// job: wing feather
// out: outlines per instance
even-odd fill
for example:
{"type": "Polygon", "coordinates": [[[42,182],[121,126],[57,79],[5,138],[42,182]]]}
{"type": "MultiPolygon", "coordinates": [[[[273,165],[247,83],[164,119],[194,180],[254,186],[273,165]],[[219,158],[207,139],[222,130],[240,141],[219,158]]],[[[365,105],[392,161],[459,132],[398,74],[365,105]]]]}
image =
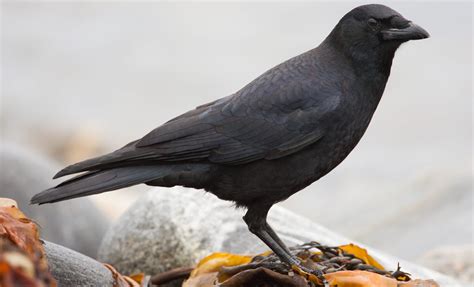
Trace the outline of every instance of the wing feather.
{"type": "Polygon", "coordinates": [[[189,112],[187,116],[181,116],[148,134],[136,144],[136,149],[147,148],[156,150],[156,159],[167,161],[192,160],[201,160],[205,158],[211,162],[231,165],[242,164],[261,159],[273,160],[289,155],[315,143],[323,137],[325,130],[317,123],[337,107],[337,101],[329,100],[325,97],[320,97],[316,100],[300,87],[296,88],[297,93],[290,97],[285,94],[291,92],[291,85],[287,85],[284,90],[263,95],[258,94],[251,97],[242,92],[231,97],[227,97],[225,101],[218,101],[213,104],[198,107],[201,112],[189,112]],[[261,97],[258,101],[252,97],[261,97]],[[303,97],[310,97],[306,102],[303,97]],[[250,105],[259,102],[262,104],[250,105]]]}
{"type": "Polygon", "coordinates": [[[167,122],[142,138],[110,154],[75,164],[59,172],[56,177],[88,170],[92,171],[105,167],[119,166],[136,162],[144,163],[190,161],[205,161],[229,165],[243,164],[262,159],[273,160],[290,155],[318,142],[325,135],[324,123],[337,108],[341,98],[341,94],[316,77],[320,70],[319,66],[311,65],[314,61],[304,57],[314,57],[309,53],[304,53],[268,71],[250,83],[235,94],[198,107],[167,122]]]}

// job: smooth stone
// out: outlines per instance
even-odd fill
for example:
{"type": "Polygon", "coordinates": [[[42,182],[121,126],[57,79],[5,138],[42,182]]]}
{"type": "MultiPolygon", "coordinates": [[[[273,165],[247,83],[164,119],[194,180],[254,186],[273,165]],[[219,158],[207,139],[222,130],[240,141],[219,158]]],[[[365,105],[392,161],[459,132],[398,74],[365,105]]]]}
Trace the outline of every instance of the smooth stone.
{"type": "Polygon", "coordinates": [[[114,286],[115,281],[112,275],[112,272],[101,263],[89,257],[59,245],[45,241],[44,246],[50,270],[53,276],[57,281],[59,287],[72,287],[70,286],[84,287],[88,286],[93,287],[97,287],[114,286]]]}
{"type": "Polygon", "coordinates": [[[17,202],[20,209],[30,218],[39,224],[41,237],[47,240],[67,247],[92,257],[96,257],[99,244],[109,225],[109,220],[95,205],[90,199],[84,198],[39,206],[29,204],[31,197],[37,193],[56,184],[50,179],[60,168],[50,160],[23,148],[9,144],[1,144],[0,149],[0,161],[1,165],[0,180],[1,197],[11,198],[17,202]]]}
{"type": "MultiPolygon", "coordinates": [[[[379,163],[366,164],[365,160],[374,160],[375,155],[365,154],[365,157],[358,155],[360,166],[349,168],[344,164],[322,180],[289,198],[282,205],[312,220],[323,223],[334,231],[344,234],[352,239],[360,241],[378,249],[383,250],[409,260],[416,260],[424,253],[437,247],[445,245],[459,245],[472,243],[473,230],[464,226],[472,226],[473,197],[471,168],[453,168],[434,163],[416,172],[400,171],[397,166],[387,165],[386,162],[396,163],[403,154],[395,158],[380,157],[379,163]],[[337,203],[338,210],[345,212],[333,212],[330,207],[337,203]],[[420,242],[423,237],[422,244],[412,244],[420,242]],[[353,216],[358,221],[350,220],[353,216]]],[[[405,155],[414,152],[409,150],[405,155]]]]}
{"type": "Polygon", "coordinates": [[[443,246],[429,251],[419,258],[418,262],[423,265],[439,272],[446,274],[463,281],[472,284],[474,283],[474,244],[467,244],[465,245],[443,246]]]}
{"type": "MultiPolygon", "coordinates": [[[[249,253],[253,254],[265,251],[269,249],[261,243],[259,239],[250,233],[241,218],[245,211],[233,208],[231,203],[219,200],[213,195],[189,189],[179,188],[154,188],[134,203],[106,233],[99,250],[99,260],[112,264],[123,274],[130,274],[141,272],[152,275],[177,267],[192,266],[201,258],[213,252],[249,253]]],[[[314,240],[327,245],[343,245],[351,242],[363,246],[331,231],[326,228],[279,206],[274,206],[270,211],[268,221],[286,243],[290,246],[314,240]]],[[[370,254],[389,270],[395,270],[399,261],[403,270],[412,274],[414,278],[427,279],[434,279],[442,286],[462,286],[455,280],[442,274],[388,255],[368,247],[370,254]]]]}

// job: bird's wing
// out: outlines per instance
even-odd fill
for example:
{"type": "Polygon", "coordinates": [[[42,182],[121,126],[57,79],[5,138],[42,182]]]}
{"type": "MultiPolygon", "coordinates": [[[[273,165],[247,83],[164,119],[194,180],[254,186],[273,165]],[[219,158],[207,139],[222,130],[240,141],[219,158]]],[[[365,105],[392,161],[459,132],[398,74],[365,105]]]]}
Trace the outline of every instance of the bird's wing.
{"type": "Polygon", "coordinates": [[[316,142],[323,137],[330,115],[338,108],[340,96],[332,83],[316,77],[317,73],[302,64],[304,59],[296,57],[265,73],[235,94],[199,107],[175,118],[152,131],[141,139],[130,143],[122,148],[106,155],[80,162],[67,167],[56,174],[54,178],[89,170],[97,170],[126,165],[181,161],[205,161],[231,165],[242,164],[261,159],[277,159],[296,152],[316,142]]]}
{"type": "Polygon", "coordinates": [[[137,150],[145,149],[154,151],[150,159],[169,161],[198,160],[206,159],[215,163],[234,165],[246,163],[261,159],[276,159],[296,152],[316,142],[323,137],[325,131],[321,122],[338,105],[338,97],[329,93],[322,88],[315,87],[313,81],[299,81],[291,80],[272,82],[265,78],[260,78],[234,95],[200,107],[168,122],[154,130],[137,142],[135,146],[137,150]]]}

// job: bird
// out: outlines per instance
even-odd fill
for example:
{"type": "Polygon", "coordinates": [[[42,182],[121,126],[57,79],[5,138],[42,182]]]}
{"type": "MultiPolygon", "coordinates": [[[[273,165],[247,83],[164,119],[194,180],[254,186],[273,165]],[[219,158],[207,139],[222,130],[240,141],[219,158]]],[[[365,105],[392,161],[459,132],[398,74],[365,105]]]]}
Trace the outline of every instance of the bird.
{"type": "Polygon", "coordinates": [[[293,254],[267,222],[267,214],[273,205],[286,199],[326,175],[343,161],[355,147],[367,129],[382,96],[391,71],[392,62],[397,49],[406,41],[429,38],[428,32],[389,7],[377,3],[356,7],[343,16],[325,39],[317,47],[294,57],[270,69],[233,94],[197,107],[166,122],[139,139],[131,142],[116,151],[68,166],[57,173],[54,178],[78,174],[54,187],[36,194],[31,200],[31,204],[44,204],[101,193],[140,184],[165,187],[182,186],[206,191],[246,209],[243,219],[251,232],[261,240],[285,263],[309,274],[321,276],[321,271],[308,268],[293,254]]]}

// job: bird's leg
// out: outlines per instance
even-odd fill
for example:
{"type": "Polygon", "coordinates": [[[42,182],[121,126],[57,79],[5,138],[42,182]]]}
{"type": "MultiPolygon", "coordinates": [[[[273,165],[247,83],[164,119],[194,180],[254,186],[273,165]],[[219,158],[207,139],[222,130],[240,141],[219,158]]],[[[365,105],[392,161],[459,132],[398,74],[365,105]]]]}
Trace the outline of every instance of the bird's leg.
{"type": "Polygon", "coordinates": [[[289,254],[291,254],[291,252],[289,249],[279,237],[276,233],[266,221],[265,224],[265,229],[269,236],[281,247],[289,254]]]}
{"type": "Polygon", "coordinates": [[[280,247],[285,250],[296,263],[291,264],[287,262],[293,269],[302,275],[315,275],[320,282],[317,283],[324,283],[325,279],[322,272],[320,270],[316,269],[313,270],[301,265],[300,259],[299,261],[296,256],[293,255],[289,249],[279,237],[276,233],[271,227],[268,223],[266,223],[265,228],[265,230],[272,239],[276,242],[277,242],[280,247]],[[302,274],[302,273],[306,273],[307,274],[302,274]]]}
{"type": "MultiPolygon", "coordinates": [[[[308,275],[308,277],[315,276],[318,283],[323,283],[325,282],[323,274],[320,270],[312,270],[302,265],[299,259],[294,256],[266,221],[267,214],[271,206],[263,206],[260,205],[256,206],[249,206],[247,212],[243,218],[247,225],[250,231],[258,237],[279,257],[281,261],[290,265],[294,270],[303,275],[308,275]]],[[[314,279],[313,277],[308,279],[314,279]]]]}
{"type": "Polygon", "coordinates": [[[275,233],[271,234],[268,231],[269,227],[266,221],[267,214],[271,206],[260,206],[253,206],[249,207],[247,212],[243,218],[248,227],[250,231],[258,237],[277,255],[285,262],[290,264],[294,264],[297,262],[296,258],[292,258],[291,254],[288,249],[283,243],[276,235],[275,233]],[[277,239],[274,238],[275,235],[277,239]]]}

